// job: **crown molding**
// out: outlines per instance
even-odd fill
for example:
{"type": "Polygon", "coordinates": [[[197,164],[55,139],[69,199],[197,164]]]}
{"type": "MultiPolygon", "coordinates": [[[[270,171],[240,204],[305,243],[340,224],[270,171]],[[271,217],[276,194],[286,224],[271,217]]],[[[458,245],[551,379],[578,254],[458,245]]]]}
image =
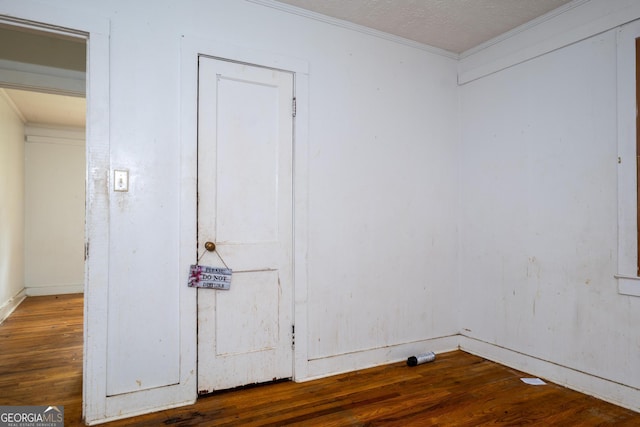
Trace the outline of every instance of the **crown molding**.
{"type": "Polygon", "coordinates": [[[494,45],[504,41],[516,35],[526,31],[543,23],[567,12],[592,0],[574,0],[543,15],[489,40],[477,46],[462,52],[459,56],[460,60],[475,54],[494,45]]]}
{"type": "Polygon", "coordinates": [[[85,72],[20,62],[0,59],[0,86],[13,89],[28,90],[47,93],[79,97],[85,97],[86,91],[86,74],[85,72]]]}
{"type": "Polygon", "coordinates": [[[640,2],[636,0],[574,0],[566,5],[504,35],[499,39],[474,49],[473,53],[466,51],[460,59],[458,70],[458,83],[462,85],[570,45],[610,31],[615,28],[640,18],[640,2]]]}
{"type": "Polygon", "coordinates": [[[25,142],[30,143],[47,143],[73,145],[85,145],[86,137],[86,128],[33,123],[26,123],[24,128],[25,142]]]}
{"type": "Polygon", "coordinates": [[[277,10],[311,19],[339,27],[369,35],[421,50],[456,60],[461,56],[456,53],[442,49],[377,30],[364,26],[328,16],[315,12],[278,2],[274,0],[245,0],[245,1],[277,10]]]}

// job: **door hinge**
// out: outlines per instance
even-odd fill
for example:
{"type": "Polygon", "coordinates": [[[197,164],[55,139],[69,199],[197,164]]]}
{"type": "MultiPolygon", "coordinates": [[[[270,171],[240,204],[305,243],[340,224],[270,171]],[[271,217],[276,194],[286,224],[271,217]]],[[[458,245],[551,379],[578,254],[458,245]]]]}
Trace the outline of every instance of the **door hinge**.
{"type": "Polygon", "coordinates": [[[296,116],[297,110],[297,101],[296,97],[293,97],[292,100],[292,115],[295,119],[296,116]]]}
{"type": "Polygon", "coordinates": [[[295,325],[292,324],[292,349],[296,348],[295,347],[295,325]]]}

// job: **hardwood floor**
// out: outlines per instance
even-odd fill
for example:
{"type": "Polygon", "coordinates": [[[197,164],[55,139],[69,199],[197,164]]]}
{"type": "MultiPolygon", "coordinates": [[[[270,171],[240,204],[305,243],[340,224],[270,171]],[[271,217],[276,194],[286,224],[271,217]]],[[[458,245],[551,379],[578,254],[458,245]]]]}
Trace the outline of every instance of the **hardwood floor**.
{"type": "MultiPolygon", "coordinates": [[[[435,362],[409,368],[403,362],[303,383],[284,382],[220,393],[201,398],[194,405],[104,424],[109,427],[174,425],[179,426],[273,426],[290,425],[313,426],[470,426],[484,425],[640,426],[640,414],[549,383],[543,386],[526,385],[519,379],[528,375],[460,351],[438,355],[435,362]]],[[[82,336],[82,295],[28,298],[0,327],[0,405],[64,405],[66,426],[81,426],[82,336]]]]}
{"type": "Polygon", "coordinates": [[[59,405],[65,407],[65,418],[79,420],[81,416],[83,337],[83,294],[65,295],[27,298],[0,326],[0,405],[59,405]]]}

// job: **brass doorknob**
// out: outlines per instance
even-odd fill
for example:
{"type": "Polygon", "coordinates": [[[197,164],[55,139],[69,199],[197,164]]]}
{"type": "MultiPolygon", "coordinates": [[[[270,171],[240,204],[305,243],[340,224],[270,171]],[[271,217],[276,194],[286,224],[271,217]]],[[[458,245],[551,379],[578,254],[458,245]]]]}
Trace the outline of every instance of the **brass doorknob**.
{"type": "Polygon", "coordinates": [[[211,252],[215,251],[216,247],[215,243],[208,241],[204,244],[205,249],[210,252],[211,252]]]}

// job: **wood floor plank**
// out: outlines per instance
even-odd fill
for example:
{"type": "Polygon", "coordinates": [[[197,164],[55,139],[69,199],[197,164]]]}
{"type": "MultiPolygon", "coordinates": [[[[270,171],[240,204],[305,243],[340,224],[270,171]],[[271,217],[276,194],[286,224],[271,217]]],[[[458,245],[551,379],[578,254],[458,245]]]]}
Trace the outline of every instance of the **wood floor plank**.
{"type": "MultiPolygon", "coordinates": [[[[635,426],[640,425],[640,414],[550,383],[544,386],[525,385],[519,378],[529,375],[461,351],[437,355],[437,361],[411,368],[404,363],[397,363],[302,383],[284,382],[218,393],[202,397],[193,405],[104,424],[108,427],[131,426],[336,426],[476,426],[480,425],[635,426]]],[[[0,405],[58,405],[65,407],[65,426],[83,426],[81,419],[83,295],[60,296],[27,298],[0,327],[0,405]]]]}

